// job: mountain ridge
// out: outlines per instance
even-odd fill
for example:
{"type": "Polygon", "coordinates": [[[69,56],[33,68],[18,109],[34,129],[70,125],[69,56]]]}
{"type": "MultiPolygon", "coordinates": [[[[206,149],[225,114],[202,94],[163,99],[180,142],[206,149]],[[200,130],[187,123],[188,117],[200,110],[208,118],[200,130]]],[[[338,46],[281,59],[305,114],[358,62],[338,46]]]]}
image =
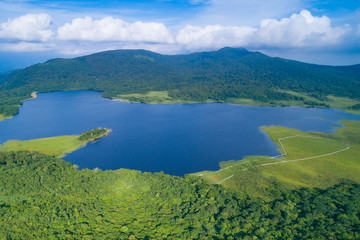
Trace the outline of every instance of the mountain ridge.
{"type": "Polygon", "coordinates": [[[216,51],[195,53],[183,55],[164,55],[146,50],[114,50],[96,53],[90,55],[68,59],[59,58],[50,60],[44,63],[31,66],[17,72],[11,76],[7,75],[2,76],[0,80],[0,114],[13,115],[17,113],[17,106],[21,104],[21,100],[26,99],[31,92],[44,92],[64,90],[89,89],[104,92],[103,97],[115,98],[122,94],[141,93],[152,91],[167,91],[170,98],[188,101],[205,102],[209,100],[220,102],[230,102],[237,99],[247,99],[272,105],[291,105],[290,101],[301,101],[304,106],[327,107],[323,100],[329,95],[333,95],[355,99],[360,99],[360,64],[347,66],[330,66],[305,63],[281,58],[271,57],[259,52],[251,52],[243,48],[234,48],[226,47],[216,51]],[[317,101],[311,101],[288,92],[304,93],[317,101]]]}

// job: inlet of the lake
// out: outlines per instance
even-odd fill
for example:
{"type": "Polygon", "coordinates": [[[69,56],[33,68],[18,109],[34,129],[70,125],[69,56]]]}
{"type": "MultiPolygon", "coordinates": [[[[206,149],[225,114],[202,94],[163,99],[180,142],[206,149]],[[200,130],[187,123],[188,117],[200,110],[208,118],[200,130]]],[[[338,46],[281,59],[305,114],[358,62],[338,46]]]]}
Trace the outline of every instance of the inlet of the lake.
{"type": "Polygon", "coordinates": [[[153,172],[162,171],[169,174],[180,175],[205,170],[218,170],[220,161],[233,160],[239,160],[248,155],[267,155],[272,156],[278,154],[277,147],[264,132],[259,129],[260,126],[280,125],[306,131],[334,132],[334,126],[339,126],[339,120],[346,119],[360,120],[360,116],[339,111],[335,109],[323,109],[292,107],[254,107],[216,103],[194,104],[144,104],[130,103],[102,98],[98,92],[90,91],[72,91],[68,92],[56,92],[39,94],[37,99],[26,101],[20,109],[20,113],[13,118],[0,122],[0,143],[11,139],[24,140],[62,135],[80,134],[95,127],[105,127],[113,130],[110,135],[68,155],[64,159],[78,165],[82,168],[92,169],[97,167],[103,170],[125,168],[153,172]]]}

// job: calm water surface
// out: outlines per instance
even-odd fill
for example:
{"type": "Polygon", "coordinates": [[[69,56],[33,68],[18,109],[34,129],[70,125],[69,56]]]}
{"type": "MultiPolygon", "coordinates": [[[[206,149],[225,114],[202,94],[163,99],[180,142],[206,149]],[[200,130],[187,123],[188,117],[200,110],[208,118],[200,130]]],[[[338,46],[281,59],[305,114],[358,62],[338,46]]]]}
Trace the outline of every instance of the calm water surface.
{"type": "Polygon", "coordinates": [[[92,169],[98,167],[104,170],[109,169],[127,168],[153,172],[162,171],[169,174],[178,175],[205,170],[217,170],[219,162],[234,159],[240,159],[248,155],[278,155],[277,148],[263,131],[258,130],[260,126],[269,125],[280,125],[306,131],[315,131],[330,132],[334,131],[334,126],[340,126],[338,121],[342,119],[351,119],[360,120],[360,116],[347,113],[332,109],[321,109],[290,107],[254,107],[215,103],[199,104],[141,104],[129,103],[101,98],[99,93],[91,91],[73,91],[38,94],[38,99],[24,102],[20,110],[20,114],[11,119],[0,122],[0,143],[12,139],[25,140],[30,139],[72,134],[80,134],[95,127],[105,127],[114,130],[109,136],[102,139],[68,155],[65,159],[84,168],[92,169]]]}

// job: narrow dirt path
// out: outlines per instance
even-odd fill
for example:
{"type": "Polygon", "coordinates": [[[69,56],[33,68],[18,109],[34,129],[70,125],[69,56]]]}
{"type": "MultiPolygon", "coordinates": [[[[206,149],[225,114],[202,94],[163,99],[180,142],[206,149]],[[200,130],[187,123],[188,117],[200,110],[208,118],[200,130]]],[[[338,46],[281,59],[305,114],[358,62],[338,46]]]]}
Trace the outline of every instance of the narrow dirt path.
{"type": "MultiPolygon", "coordinates": [[[[287,163],[292,162],[302,161],[312,159],[328,156],[336,154],[340,152],[348,150],[350,148],[347,144],[343,144],[347,147],[333,152],[315,156],[297,159],[283,161],[279,161],[268,163],[266,163],[253,166],[255,167],[259,167],[271,165],[287,163]]],[[[282,138],[279,138],[278,141],[283,151],[283,154],[271,158],[287,157],[287,153],[281,141],[282,140],[297,137],[317,138],[321,138],[322,137],[309,136],[295,135],[293,136],[286,137],[282,138]]],[[[221,169],[215,172],[220,172],[228,169],[241,164],[242,163],[240,163],[221,169]]],[[[235,176],[235,174],[216,182],[219,184],[235,176]]],[[[248,169],[249,168],[245,168],[241,170],[243,171],[247,171],[248,169]]]]}

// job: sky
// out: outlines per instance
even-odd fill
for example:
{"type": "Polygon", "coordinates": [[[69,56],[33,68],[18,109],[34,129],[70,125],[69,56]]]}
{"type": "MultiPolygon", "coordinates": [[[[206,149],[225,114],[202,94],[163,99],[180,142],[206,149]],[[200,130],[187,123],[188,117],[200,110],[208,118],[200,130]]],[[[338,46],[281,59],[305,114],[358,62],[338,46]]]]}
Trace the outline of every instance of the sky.
{"type": "Polygon", "coordinates": [[[243,47],[251,51],[259,51],[274,57],[281,57],[311,63],[333,65],[360,64],[360,0],[250,0],[141,0],[137,1],[123,0],[84,0],[80,1],[66,0],[59,1],[39,0],[0,0],[0,72],[21,68],[57,57],[70,58],[106,50],[121,49],[145,49],[164,54],[185,54],[202,51],[213,51],[225,47],[243,47]]]}

